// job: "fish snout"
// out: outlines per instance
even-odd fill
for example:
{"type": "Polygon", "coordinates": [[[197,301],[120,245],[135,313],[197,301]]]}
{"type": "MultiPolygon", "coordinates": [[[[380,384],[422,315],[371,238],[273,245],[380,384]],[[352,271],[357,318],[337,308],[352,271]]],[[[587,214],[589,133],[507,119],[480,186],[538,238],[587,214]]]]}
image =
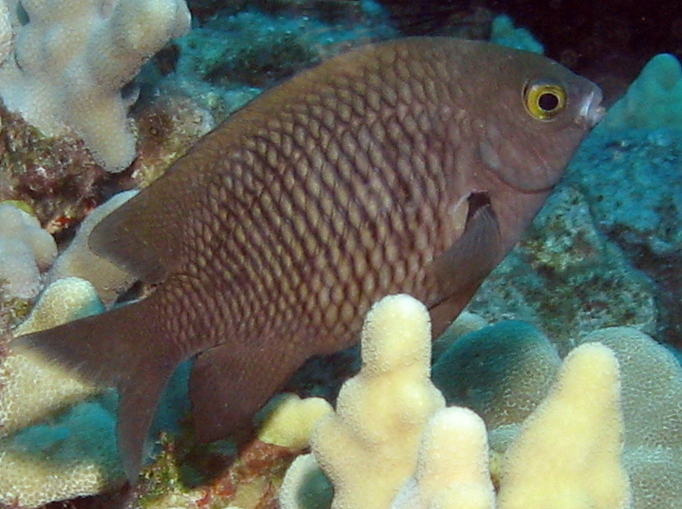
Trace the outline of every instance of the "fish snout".
{"type": "Polygon", "coordinates": [[[575,122],[582,127],[589,128],[594,127],[603,117],[606,111],[605,107],[601,104],[603,98],[601,90],[595,86],[584,98],[575,122]]]}

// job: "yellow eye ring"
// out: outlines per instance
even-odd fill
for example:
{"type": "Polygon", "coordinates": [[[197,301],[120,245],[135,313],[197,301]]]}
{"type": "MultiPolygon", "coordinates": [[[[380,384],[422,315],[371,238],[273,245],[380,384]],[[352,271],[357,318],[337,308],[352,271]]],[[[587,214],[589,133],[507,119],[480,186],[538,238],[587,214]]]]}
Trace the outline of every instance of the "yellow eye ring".
{"type": "Polygon", "coordinates": [[[555,116],[565,108],[566,104],[566,91],[560,86],[555,84],[541,83],[536,83],[526,87],[524,95],[526,109],[533,117],[539,120],[549,120],[555,116]]]}

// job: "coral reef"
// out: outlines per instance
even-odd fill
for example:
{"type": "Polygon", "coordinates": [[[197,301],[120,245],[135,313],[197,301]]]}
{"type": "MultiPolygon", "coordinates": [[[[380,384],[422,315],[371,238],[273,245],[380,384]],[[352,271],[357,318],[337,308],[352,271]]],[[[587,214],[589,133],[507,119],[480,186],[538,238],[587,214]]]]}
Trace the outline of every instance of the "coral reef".
{"type": "Polygon", "coordinates": [[[180,91],[194,98],[219,121],[254,97],[264,89],[315,63],[362,43],[397,36],[382,11],[373,0],[359,2],[261,2],[232,2],[227,6],[220,2],[206,8],[215,14],[206,17],[189,35],[178,40],[179,54],[176,73],[164,81],[163,89],[176,92],[180,91]]]}
{"type": "MultiPolygon", "coordinates": [[[[681,505],[682,427],[675,404],[680,398],[682,374],[673,356],[634,329],[591,330],[626,324],[682,345],[681,199],[679,172],[682,140],[679,133],[680,63],[671,55],[655,56],[572,163],[567,186],[560,188],[520,245],[484,285],[467,313],[433,347],[433,379],[450,404],[466,405],[480,416],[456,407],[440,411],[425,422],[414,468],[398,495],[396,506],[442,505],[437,493],[450,493],[427,485],[443,471],[427,449],[442,450],[455,428],[476,438],[469,456],[461,456],[467,474],[489,471],[497,488],[504,487],[505,454],[534,410],[546,403],[564,355],[579,343],[597,341],[611,347],[620,363],[625,447],[622,461],[630,477],[632,509],[656,509],[681,505]],[[503,322],[483,328],[506,318],[525,319],[548,333],[551,340],[528,324],[503,322]],[[487,446],[481,432],[481,418],[490,430],[487,446]],[[653,282],[630,266],[644,270],[653,282]]],[[[156,76],[148,65],[132,88],[120,82],[107,93],[117,108],[114,142],[125,148],[106,164],[108,170],[124,167],[133,156],[133,134],[138,138],[138,154],[130,170],[112,177],[95,161],[78,136],[86,137],[75,124],[55,137],[46,136],[0,105],[0,200],[24,200],[46,230],[64,244],[73,230],[104,198],[121,189],[147,186],[200,136],[268,85],[349,46],[395,34],[374,2],[234,1],[196,0],[192,6],[201,16],[199,27],[166,51],[165,63],[158,59],[156,76]],[[125,118],[139,86],[143,87],[137,109],[125,118]]],[[[97,391],[14,354],[0,364],[0,505],[30,507],[114,488],[124,479],[115,455],[113,395],[95,396],[97,391]]],[[[221,507],[273,507],[284,470],[307,442],[317,406],[290,397],[260,425],[259,438],[238,452],[228,443],[193,449],[184,436],[163,438],[160,456],[147,468],[136,487],[139,497],[136,507],[174,508],[221,507]]],[[[126,274],[104,271],[87,249],[87,233],[98,215],[126,196],[121,195],[92,215],[49,273],[50,286],[18,333],[68,313],[58,303],[84,310],[101,306],[92,287],[82,280],[58,278],[75,274],[90,280],[108,305],[129,285],[126,274]],[[76,306],[68,295],[79,295],[85,300],[76,306]]],[[[332,401],[340,381],[353,371],[356,353],[346,352],[315,361],[317,367],[295,385],[301,394],[322,394],[332,401]]],[[[606,21],[585,38],[576,37],[559,53],[555,39],[542,38],[551,56],[583,65],[606,47],[618,47],[618,26],[606,27],[606,21]]],[[[36,16],[18,19],[15,10],[0,9],[0,55],[20,55],[26,41],[45,40],[36,16]]],[[[302,455],[291,466],[314,478],[295,497],[302,507],[330,507],[333,488],[309,455],[302,455]]],[[[518,40],[512,25],[488,12],[477,12],[461,24],[468,33],[518,40]]],[[[13,299],[0,304],[0,328],[6,332],[30,311],[32,299],[13,299]]],[[[96,118],[79,97],[77,87],[44,92],[55,105],[69,92],[80,100],[70,113],[96,118]]],[[[488,503],[485,478],[453,480],[455,492],[482,492],[483,506],[488,503]]],[[[84,44],[71,53],[63,43],[54,70],[67,58],[83,59],[84,44]]],[[[594,72],[622,77],[638,66],[620,70],[604,63],[594,72]]],[[[0,68],[0,84],[18,72],[11,57],[0,68]]],[[[87,13],[72,32],[85,33],[95,17],[87,13]]],[[[59,71],[29,84],[58,83],[59,71]]],[[[25,86],[36,66],[27,66],[18,86],[25,86]]],[[[97,2],[78,0],[66,14],[97,2]]],[[[122,10],[130,1],[99,2],[122,10]]],[[[567,6],[552,6],[552,12],[563,19],[567,6]]],[[[1,0],[0,7],[19,6],[18,0],[1,0]]],[[[21,4],[42,6],[43,2],[25,0],[21,4]]],[[[0,237],[7,227],[0,217],[0,237]]],[[[536,13],[545,23],[546,11],[536,13]]]]}
{"type": "Polygon", "coordinates": [[[30,123],[49,135],[74,134],[83,139],[99,163],[112,171],[121,171],[131,163],[135,156],[135,138],[128,125],[127,111],[134,97],[122,97],[122,88],[132,80],[139,71],[142,63],[161,48],[169,39],[183,34],[189,29],[190,15],[184,0],[149,1],[123,0],[108,2],[101,0],[58,1],[48,2],[23,0],[18,1],[2,0],[3,24],[0,28],[4,40],[12,40],[13,44],[5,44],[0,75],[2,98],[9,109],[20,112],[30,123]]]}
{"type": "Polygon", "coordinates": [[[9,111],[0,102],[0,188],[0,200],[20,200],[28,203],[41,223],[50,233],[58,234],[81,220],[100,198],[99,185],[107,174],[93,159],[80,141],[67,137],[46,137],[16,114],[9,111]]]}
{"type": "MultiPolygon", "coordinates": [[[[661,340],[678,345],[682,344],[682,322],[678,319],[682,314],[682,281],[679,270],[682,246],[682,182],[679,177],[679,169],[682,159],[682,136],[679,130],[667,129],[646,130],[642,129],[599,129],[591,134],[575,157],[567,174],[567,183],[579,189],[587,204],[594,223],[601,233],[615,242],[626,255],[630,263],[647,274],[654,283],[652,289],[659,315],[658,324],[654,330],[644,329],[661,340]]],[[[608,325],[627,325],[621,321],[616,321],[608,325]]]]}
{"type": "MultiPolygon", "coordinates": [[[[603,344],[614,352],[620,368],[620,404],[624,428],[622,461],[630,479],[632,501],[629,509],[651,509],[663,507],[677,507],[682,499],[682,491],[676,481],[682,472],[680,432],[682,421],[677,409],[682,382],[682,368],[669,351],[638,330],[625,327],[613,327],[596,331],[583,337],[576,352],[585,345],[596,343],[603,344]]],[[[477,410],[488,426],[492,459],[503,458],[526,422],[532,423],[533,418],[527,405],[519,410],[517,403],[541,398],[547,391],[545,386],[557,377],[557,360],[551,355],[537,356],[536,350],[552,350],[551,341],[526,325],[527,334],[536,337],[529,342],[518,323],[502,323],[461,337],[437,362],[433,369],[434,382],[445,391],[448,404],[462,405],[477,410]],[[461,384],[452,381],[453,373],[447,367],[454,369],[466,367],[464,378],[469,381],[461,384]],[[530,368],[529,380],[536,379],[535,389],[524,377],[518,376],[524,368],[530,368]],[[508,362],[509,353],[518,349],[522,353],[517,363],[508,362]],[[493,376],[491,385],[491,366],[502,366],[493,376]],[[448,388],[454,385],[467,387],[456,392],[448,388]],[[533,350],[525,347],[533,341],[537,345],[533,350]],[[500,336],[508,342],[500,348],[500,336]],[[537,389],[540,397],[527,394],[537,389]],[[529,360],[523,360],[524,351],[529,360]]],[[[582,397],[595,391],[582,375],[577,390],[582,397]]],[[[499,467],[490,469],[497,479],[500,475],[499,467]]],[[[570,451],[574,449],[574,443],[564,446],[570,451]]],[[[563,458],[566,454],[556,452],[555,456],[563,458]]],[[[533,411],[541,408],[544,403],[540,403],[533,411]]]]}

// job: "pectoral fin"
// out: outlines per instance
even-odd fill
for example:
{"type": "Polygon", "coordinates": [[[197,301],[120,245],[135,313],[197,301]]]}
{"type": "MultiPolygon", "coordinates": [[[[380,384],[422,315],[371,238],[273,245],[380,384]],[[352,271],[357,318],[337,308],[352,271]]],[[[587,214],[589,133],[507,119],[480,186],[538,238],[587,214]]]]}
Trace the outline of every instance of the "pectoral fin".
{"type": "Polygon", "coordinates": [[[468,303],[485,278],[497,265],[505,255],[501,240],[498,222],[492,206],[488,201],[475,207],[471,207],[465,230],[461,237],[444,252],[432,261],[426,276],[426,286],[429,290],[430,296],[428,304],[432,319],[432,328],[434,337],[440,335],[468,303]]]}

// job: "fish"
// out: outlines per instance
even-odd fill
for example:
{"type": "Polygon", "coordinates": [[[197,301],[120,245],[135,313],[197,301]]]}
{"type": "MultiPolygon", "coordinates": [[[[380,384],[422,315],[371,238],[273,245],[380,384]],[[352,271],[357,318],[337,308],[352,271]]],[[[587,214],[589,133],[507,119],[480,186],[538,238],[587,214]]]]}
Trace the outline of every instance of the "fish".
{"type": "Polygon", "coordinates": [[[149,427],[168,379],[182,361],[193,359],[189,384],[193,426],[201,443],[222,439],[250,424],[251,418],[310,356],[338,351],[357,341],[364,314],[377,299],[391,293],[409,293],[429,306],[435,335],[455,319],[485,278],[512,248],[559,180],[578,145],[603,114],[600,88],[543,56],[481,42],[444,37],[414,37],[376,43],[339,55],[264,92],[199,141],[158,180],[105,218],[91,233],[89,247],[155,288],[147,298],[57,327],[17,338],[10,343],[14,351],[38,353],[103,386],[118,388],[117,440],[126,474],[133,481],[141,469],[149,427]]]}

